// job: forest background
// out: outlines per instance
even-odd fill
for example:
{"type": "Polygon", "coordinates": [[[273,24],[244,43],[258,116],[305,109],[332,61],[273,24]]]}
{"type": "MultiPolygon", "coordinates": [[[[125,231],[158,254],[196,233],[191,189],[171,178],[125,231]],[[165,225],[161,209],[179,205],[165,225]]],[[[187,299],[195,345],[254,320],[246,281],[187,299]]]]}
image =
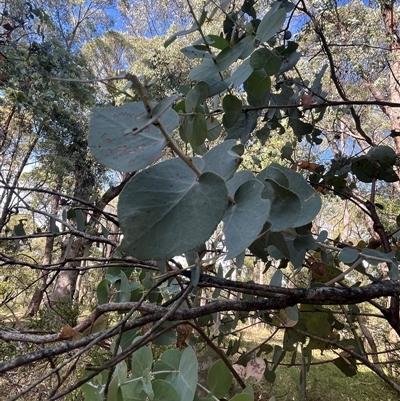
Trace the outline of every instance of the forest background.
{"type": "Polygon", "coordinates": [[[180,400],[368,399],[393,399],[400,394],[398,375],[400,323],[399,286],[400,47],[398,5],[393,1],[362,2],[354,1],[200,1],[22,1],[1,1],[0,58],[0,301],[1,399],[180,400]]]}

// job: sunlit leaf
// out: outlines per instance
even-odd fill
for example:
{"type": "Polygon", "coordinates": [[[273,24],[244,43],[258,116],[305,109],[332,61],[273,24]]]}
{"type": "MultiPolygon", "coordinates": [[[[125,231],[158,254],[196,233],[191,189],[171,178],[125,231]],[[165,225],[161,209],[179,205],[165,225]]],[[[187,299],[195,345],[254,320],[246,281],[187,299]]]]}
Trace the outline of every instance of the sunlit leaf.
{"type": "MultiPolygon", "coordinates": [[[[91,151],[102,163],[115,170],[128,172],[142,169],[161,157],[163,148],[167,145],[166,140],[157,127],[152,124],[148,125],[149,118],[147,116],[143,103],[128,103],[120,107],[96,108],[94,109],[90,124],[88,141],[91,151]]],[[[167,132],[170,133],[178,126],[179,120],[177,113],[170,108],[161,115],[160,120],[167,132]]],[[[157,106],[154,102],[153,106],[157,106]]]]}
{"type": "Polygon", "coordinates": [[[260,24],[257,29],[257,33],[256,38],[259,42],[264,43],[270,39],[277,33],[281,30],[282,26],[285,21],[286,17],[286,12],[284,8],[280,8],[280,2],[276,2],[274,5],[263,18],[260,24]]]}

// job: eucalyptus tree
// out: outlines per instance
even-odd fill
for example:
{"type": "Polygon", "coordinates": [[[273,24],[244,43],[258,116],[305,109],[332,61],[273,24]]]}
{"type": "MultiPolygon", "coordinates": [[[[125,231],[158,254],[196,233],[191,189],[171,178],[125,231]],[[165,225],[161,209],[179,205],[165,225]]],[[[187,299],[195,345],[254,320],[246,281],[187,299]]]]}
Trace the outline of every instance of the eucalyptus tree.
{"type": "MultiPolygon", "coordinates": [[[[64,82],[63,77],[80,79],[90,76],[90,71],[78,49],[88,37],[95,34],[94,20],[98,29],[105,29],[111,18],[104,14],[104,8],[110,6],[110,2],[97,2],[85,5],[75,2],[68,10],[59,2],[47,3],[40,7],[26,2],[15,2],[4,8],[3,16],[2,49],[2,113],[4,117],[2,160],[2,203],[1,228],[18,236],[35,235],[40,237],[41,232],[26,233],[22,221],[14,227],[5,226],[14,210],[24,211],[22,217],[32,219],[33,226],[41,230],[40,214],[45,216],[46,245],[43,263],[48,266],[52,261],[52,255],[55,251],[54,238],[61,237],[59,224],[67,220],[62,218],[62,212],[72,219],[78,232],[84,231],[85,217],[96,199],[101,210],[106,205],[102,202],[115,190],[112,186],[105,199],[97,196],[101,190],[104,194],[103,179],[105,170],[89,153],[86,139],[89,112],[95,101],[95,87],[88,85],[81,86],[78,82],[64,82]],[[37,171],[44,171],[43,180],[28,186],[20,179],[28,161],[32,175],[25,174],[31,184],[33,177],[38,177],[37,171]],[[43,205],[40,210],[34,208],[27,198],[42,195],[43,205]],[[74,208],[84,207],[82,225],[77,226],[74,208]],[[61,194],[74,198],[61,199],[61,194]],[[100,15],[108,18],[102,22],[100,15]]],[[[70,268],[54,275],[45,274],[49,279],[36,294],[44,295],[44,290],[52,292],[50,300],[55,301],[60,298],[71,301],[78,273],[70,268]],[[56,276],[54,288],[49,286],[56,276]]],[[[67,236],[63,236],[61,260],[65,261],[70,251],[76,256],[82,256],[86,245],[67,236]]],[[[26,313],[30,314],[40,305],[41,297],[37,297],[26,313]]],[[[18,265],[19,257],[11,260],[18,265]]]]}
{"type": "MultiPolygon", "coordinates": [[[[331,2],[322,3],[302,2],[300,7],[310,19],[299,35],[299,41],[312,69],[317,69],[326,63],[329,74],[325,74],[324,85],[328,98],[341,100],[348,104],[324,114],[324,119],[318,122],[318,127],[324,132],[337,161],[331,165],[329,174],[324,173],[315,175],[320,182],[329,182],[328,175],[336,181],[340,176],[348,181],[347,185],[334,186],[342,196],[352,202],[365,217],[363,233],[360,237],[359,224],[352,223],[353,231],[346,231],[348,239],[388,253],[397,251],[396,229],[397,213],[392,209],[399,189],[398,178],[397,155],[399,151],[398,126],[399,116],[398,99],[399,83],[397,79],[399,64],[397,7],[394,2],[374,2],[366,4],[356,1],[343,3],[331,2]],[[387,156],[395,160],[394,168],[388,171],[377,173],[373,155],[377,145],[386,145],[387,156]],[[385,221],[386,234],[378,232],[376,222],[372,217],[377,214],[385,221]],[[366,203],[364,197],[375,206],[366,205],[370,213],[364,214],[366,203]],[[347,192],[349,180],[352,180],[353,192],[347,192]],[[349,98],[359,100],[358,104],[348,102],[349,98]],[[358,155],[353,164],[350,159],[358,155]]],[[[391,298],[392,309],[397,309],[397,299],[391,298]]],[[[312,99],[314,94],[309,90],[308,94],[312,99]]],[[[350,226],[347,212],[344,216],[350,226]]],[[[308,78],[306,72],[301,78],[308,78]]]]}

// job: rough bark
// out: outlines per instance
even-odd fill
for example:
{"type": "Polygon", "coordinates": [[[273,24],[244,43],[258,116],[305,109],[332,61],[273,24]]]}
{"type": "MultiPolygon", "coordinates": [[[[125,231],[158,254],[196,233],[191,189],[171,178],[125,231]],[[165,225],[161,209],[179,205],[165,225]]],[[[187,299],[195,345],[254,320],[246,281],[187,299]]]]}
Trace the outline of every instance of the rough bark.
{"type": "MultiPolygon", "coordinates": [[[[50,302],[54,308],[59,301],[63,305],[72,305],[78,277],[79,274],[76,267],[80,266],[80,262],[67,262],[64,267],[68,269],[58,272],[54,289],[50,296],[50,302]]],[[[95,183],[95,179],[90,170],[90,166],[86,159],[82,156],[81,161],[76,163],[75,170],[75,177],[76,181],[74,197],[81,199],[88,202],[94,191],[95,183]]],[[[119,185],[110,187],[102,196],[96,204],[97,209],[90,214],[84,212],[85,225],[93,228],[97,225],[100,215],[100,211],[104,209],[109,202],[119,195],[125,185],[135,173],[125,174],[122,182],[119,185]]],[[[76,238],[68,248],[68,239],[63,245],[63,258],[72,259],[83,256],[84,250],[91,246],[93,241],[80,238],[76,238]],[[69,251],[68,255],[65,253],[69,251]]]]}

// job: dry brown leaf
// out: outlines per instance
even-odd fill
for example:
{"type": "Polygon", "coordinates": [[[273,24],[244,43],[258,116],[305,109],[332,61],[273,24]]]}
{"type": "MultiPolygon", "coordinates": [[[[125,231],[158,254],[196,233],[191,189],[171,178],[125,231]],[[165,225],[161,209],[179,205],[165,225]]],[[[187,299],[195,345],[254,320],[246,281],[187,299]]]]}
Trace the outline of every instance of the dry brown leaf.
{"type": "Polygon", "coordinates": [[[187,324],[182,324],[178,326],[177,326],[176,330],[177,332],[177,336],[176,347],[178,348],[182,346],[193,331],[193,327],[191,325],[187,324]]]}
{"type": "Polygon", "coordinates": [[[77,340],[83,337],[83,335],[75,330],[69,325],[68,324],[62,328],[60,335],[60,339],[67,340],[77,340]]]}

